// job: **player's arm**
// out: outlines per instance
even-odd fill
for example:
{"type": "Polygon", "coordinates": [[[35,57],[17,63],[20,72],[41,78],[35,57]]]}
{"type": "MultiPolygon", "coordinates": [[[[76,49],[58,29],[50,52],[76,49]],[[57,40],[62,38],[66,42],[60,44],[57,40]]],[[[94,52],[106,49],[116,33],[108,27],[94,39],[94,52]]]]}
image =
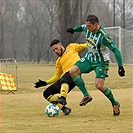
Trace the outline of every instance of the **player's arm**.
{"type": "Polygon", "coordinates": [[[49,84],[53,83],[59,80],[62,74],[62,69],[60,65],[59,61],[57,58],[56,65],[56,72],[54,76],[48,80],[44,81],[43,81],[39,79],[39,81],[35,83],[35,88],[37,88],[48,85],[49,84]]]}
{"type": "Polygon", "coordinates": [[[85,25],[80,25],[78,26],[77,26],[73,28],[68,28],[67,31],[69,33],[74,34],[74,32],[80,32],[84,31],[85,25]]]}
{"type": "Polygon", "coordinates": [[[50,84],[55,82],[59,80],[61,76],[61,74],[55,74],[53,77],[48,80],[46,80],[47,84],[50,84]]]}
{"type": "Polygon", "coordinates": [[[82,44],[77,44],[76,47],[76,51],[78,51],[78,52],[88,48],[88,44],[86,43],[82,44]]]}
{"type": "Polygon", "coordinates": [[[61,74],[55,74],[53,77],[48,80],[44,81],[40,79],[39,80],[39,81],[35,83],[35,88],[37,88],[48,85],[49,84],[53,83],[59,80],[61,76],[61,74]]]}
{"type": "Polygon", "coordinates": [[[120,76],[125,76],[125,71],[123,67],[123,65],[122,56],[120,51],[117,47],[113,41],[114,40],[109,39],[111,38],[106,38],[103,40],[103,44],[105,44],[114,54],[116,58],[118,65],[118,72],[120,76]]]}

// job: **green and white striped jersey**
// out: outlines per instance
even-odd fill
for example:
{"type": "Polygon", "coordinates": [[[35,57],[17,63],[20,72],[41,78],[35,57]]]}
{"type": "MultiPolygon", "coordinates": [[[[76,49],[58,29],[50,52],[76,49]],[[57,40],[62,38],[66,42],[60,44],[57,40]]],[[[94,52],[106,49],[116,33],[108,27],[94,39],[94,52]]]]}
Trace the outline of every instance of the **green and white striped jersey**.
{"type": "Polygon", "coordinates": [[[87,29],[85,24],[83,25],[81,25],[74,28],[75,33],[76,32],[80,32],[84,31],[85,33],[86,39],[87,37],[88,47],[88,52],[86,53],[86,57],[89,61],[96,62],[106,61],[109,60],[109,53],[107,49],[107,47],[112,51],[115,47],[116,49],[116,46],[113,41],[108,34],[106,30],[102,27],[100,27],[100,29],[95,33],[93,33],[88,30],[87,29]]]}

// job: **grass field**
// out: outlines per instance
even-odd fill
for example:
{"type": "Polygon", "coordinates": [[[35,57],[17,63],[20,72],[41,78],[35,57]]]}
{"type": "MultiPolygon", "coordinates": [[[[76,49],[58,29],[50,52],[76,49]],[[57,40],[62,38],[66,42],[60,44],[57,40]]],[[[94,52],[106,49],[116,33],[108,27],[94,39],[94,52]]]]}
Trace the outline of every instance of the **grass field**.
{"type": "Polygon", "coordinates": [[[75,87],[72,92],[68,95],[67,102],[68,100],[68,106],[72,108],[72,113],[68,116],[64,116],[62,112],[60,112],[59,116],[50,118],[45,115],[44,110],[48,103],[43,97],[42,94],[43,90],[47,87],[44,87],[37,89],[34,88],[34,83],[40,78],[46,80],[50,78],[55,72],[55,66],[51,65],[39,64],[41,65],[33,64],[18,64],[18,72],[19,90],[15,92],[15,95],[11,93],[7,95],[7,92],[1,91],[1,124],[0,133],[83,133],[87,132],[96,133],[133,133],[133,85],[132,87],[133,79],[133,66],[129,65],[125,65],[126,75],[124,78],[119,77],[117,73],[117,65],[111,65],[109,72],[109,77],[106,81],[106,84],[111,88],[114,95],[116,99],[120,102],[121,106],[121,115],[116,117],[112,116],[112,109],[111,105],[109,101],[100,91],[96,90],[94,84],[94,80],[95,76],[93,72],[92,73],[83,75],[86,84],[89,92],[92,96],[94,100],[85,106],[81,107],[80,108],[79,103],[83,96],[79,90],[75,87]]]}

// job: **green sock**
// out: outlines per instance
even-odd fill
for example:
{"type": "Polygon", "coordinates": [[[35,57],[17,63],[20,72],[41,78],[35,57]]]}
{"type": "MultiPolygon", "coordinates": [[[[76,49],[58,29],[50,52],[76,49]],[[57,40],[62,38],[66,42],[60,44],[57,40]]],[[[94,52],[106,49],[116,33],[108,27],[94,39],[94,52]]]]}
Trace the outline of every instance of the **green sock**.
{"type": "Polygon", "coordinates": [[[102,93],[111,101],[112,105],[113,106],[117,106],[117,102],[114,97],[111,90],[109,89],[111,88],[106,87],[106,90],[102,93]]]}
{"type": "Polygon", "coordinates": [[[82,80],[81,76],[78,76],[73,79],[73,80],[78,87],[80,89],[84,96],[90,96],[85,86],[83,79],[82,80]]]}

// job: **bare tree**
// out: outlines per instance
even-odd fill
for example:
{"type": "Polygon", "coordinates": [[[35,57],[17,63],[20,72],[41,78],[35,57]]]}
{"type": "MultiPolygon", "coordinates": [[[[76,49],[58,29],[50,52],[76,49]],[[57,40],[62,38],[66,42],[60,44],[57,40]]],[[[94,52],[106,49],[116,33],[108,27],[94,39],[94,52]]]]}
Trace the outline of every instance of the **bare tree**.
{"type": "MultiPolygon", "coordinates": [[[[1,0],[0,6],[1,12],[0,29],[1,33],[0,42],[0,50],[2,50],[2,57],[13,57],[20,61],[27,61],[40,63],[38,62],[43,61],[47,62],[54,61],[56,57],[53,53],[49,45],[51,41],[55,38],[60,39],[65,46],[70,42],[74,42],[81,43],[87,41],[83,33],[76,33],[73,35],[71,35],[66,32],[67,28],[72,27],[79,25],[84,24],[87,16],[91,14],[97,15],[100,20],[100,24],[105,27],[106,26],[113,26],[114,17],[113,8],[113,0],[109,1],[101,0],[99,1],[93,0],[1,0]]],[[[125,28],[132,29],[132,5],[130,0],[125,1],[125,9],[123,3],[124,0],[120,0],[116,2],[116,10],[115,14],[116,20],[116,25],[123,26],[125,23],[125,28]],[[125,12],[125,17],[124,15],[125,12]]]]}
{"type": "Polygon", "coordinates": [[[4,53],[3,56],[6,57],[14,57],[15,59],[16,53],[15,55],[16,51],[17,40],[16,37],[17,39],[18,24],[18,20],[17,13],[19,9],[19,0],[17,1],[2,1],[2,19],[3,17],[2,22],[2,28],[3,44],[4,53]],[[6,39],[7,38],[9,39],[6,39]]]}
{"type": "Polygon", "coordinates": [[[58,31],[60,35],[61,40],[64,44],[68,45],[67,44],[71,42],[80,41],[80,43],[82,39],[79,40],[79,39],[81,35],[81,34],[76,33],[78,34],[74,36],[69,35],[67,32],[66,33],[67,28],[77,26],[75,25],[83,24],[81,23],[85,22],[86,15],[91,9],[91,1],[89,0],[86,2],[87,1],[83,1],[77,0],[78,1],[72,0],[58,0],[57,3],[57,8],[59,9],[58,12],[58,31]],[[85,3],[87,8],[84,8],[84,6],[85,3]],[[84,11],[83,8],[85,9],[84,11]]]}

